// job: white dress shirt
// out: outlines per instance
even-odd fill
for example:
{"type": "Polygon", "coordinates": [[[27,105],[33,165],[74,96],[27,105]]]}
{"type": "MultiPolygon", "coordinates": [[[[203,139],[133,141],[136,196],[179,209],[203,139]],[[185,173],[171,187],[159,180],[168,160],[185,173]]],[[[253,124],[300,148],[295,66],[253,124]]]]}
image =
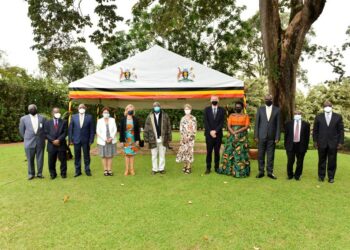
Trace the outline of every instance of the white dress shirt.
{"type": "Polygon", "coordinates": [[[329,126],[332,116],[332,112],[327,113],[326,111],[325,113],[325,118],[328,126],[329,126]]]}
{"type": "Polygon", "coordinates": [[[159,119],[160,111],[159,113],[155,113],[156,121],[157,124],[159,124],[159,119]]]}
{"type": "Polygon", "coordinates": [[[268,121],[270,120],[272,111],[272,105],[268,106],[266,106],[266,113],[268,121]]]}
{"type": "Polygon", "coordinates": [[[37,114],[33,116],[33,115],[30,114],[30,117],[34,132],[36,134],[38,130],[39,123],[38,119],[38,115],[37,114]]]}
{"type": "Polygon", "coordinates": [[[300,120],[294,120],[294,126],[293,133],[294,131],[293,137],[293,141],[296,142],[300,142],[301,125],[302,121],[300,120]],[[297,125],[299,122],[298,137],[299,138],[295,138],[295,136],[297,125]]]}
{"type": "Polygon", "coordinates": [[[80,128],[82,128],[84,121],[85,114],[79,114],[80,128]]]}

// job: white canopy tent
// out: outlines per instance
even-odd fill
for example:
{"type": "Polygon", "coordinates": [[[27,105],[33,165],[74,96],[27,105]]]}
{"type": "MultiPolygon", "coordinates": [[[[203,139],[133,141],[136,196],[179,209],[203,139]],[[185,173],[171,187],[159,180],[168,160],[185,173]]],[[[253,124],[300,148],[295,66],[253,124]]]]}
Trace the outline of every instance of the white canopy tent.
{"type": "Polygon", "coordinates": [[[155,100],[161,103],[162,108],[182,108],[185,103],[191,104],[194,109],[202,109],[208,104],[211,95],[215,95],[219,96],[221,105],[232,103],[232,98],[244,98],[244,86],[243,82],[239,80],[174,53],[158,46],[155,46],[149,49],[111,66],[69,84],[69,96],[71,100],[87,103],[99,103],[113,107],[124,107],[131,102],[137,108],[150,108],[155,100]]]}

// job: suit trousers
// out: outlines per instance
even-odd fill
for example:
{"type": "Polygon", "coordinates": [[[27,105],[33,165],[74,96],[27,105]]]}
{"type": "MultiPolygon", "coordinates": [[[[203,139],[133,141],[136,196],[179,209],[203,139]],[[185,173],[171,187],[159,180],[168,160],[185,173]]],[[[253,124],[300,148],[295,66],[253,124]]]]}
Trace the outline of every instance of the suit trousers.
{"type": "Polygon", "coordinates": [[[36,156],[37,170],[37,176],[42,176],[43,167],[44,157],[44,149],[46,148],[37,146],[34,148],[25,148],[26,158],[27,158],[28,170],[28,177],[32,177],[35,176],[35,167],[34,160],[36,156]]]}
{"type": "Polygon", "coordinates": [[[298,149],[299,146],[298,143],[294,143],[292,151],[286,151],[287,157],[288,158],[287,165],[287,173],[288,177],[292,178],[294,175],[297,179],[298,178],[302,175],[303,169],[303,165],[305,154],[305,152],[300,152],[298,149]],[[295,162],[295,158],[296,160],[296,166],[295,173],[293,173],[293,166],[295,162]]]}
{"type": "Polygon", "coordinates": [[[337,148],[331,148],[328,146],[325,148],[318,148],[318,154],[319,158],[318,167],[318,176],[323,179],[324,178],[326,173],[326,168],[327,170],[329,179],[334,179],[336,170],[337,152],[337,148]],[[328,160],[328,165],[327,163],[328,160]]]}
{"type": "Polygon", "coordinates": [[[80,143],[78,144],[74,144],[75,165],[75,172],[76,174],[80,174],[81,172],[81,150],[83,150],[84,163],[85,167],[85,172],[88,173],[91,171],[90,168],[90,147],[89,143],[80,143]]]}
{"type": "Polygon", "coordinates": [[[220,159],[220,149],[222,141],[222,139],[221,137],[213,138],[211,136],[207,136],[206,139],[206,147],[207,151],[206,160],[206,166],[209,171],[211,169],[212,157],[212,153],[214,150],[214,167],[216,171],[219,167],[220,159]]]}
{"type": "Polygon", "coordinates": [[[152,171],[156,172],[161,171],[163,171],[165,168],[165,159],[166,147],[162,145],[164,144],[162,142],[158,142],[160,143],[157,143],[157,147],[151,149],[152,159],[152,171]],[[159,155],[159,159],[158,158],[159,155]],[[158,161],[159,160],[159,164],[158,161]]]}
{"type": "Polygon", "coordinates": [[[275,141],[273,140],[263,139],[259,139],[258,146],[258,157],[259,171],[260,173],[264,173],[265,169],[265,154],[267,157],[267,173],[269,174],[273,174],[274,163],[275,145],[275,141]]]}
{"type": "Polygon", "coordinates": [[[60,172],[61,176],[67,174],[67,162],[66,151],[61,151],[54,149],[53,150],[48,152],[48,163],[50,175],[52,177],[56,177],[57,175],[56,168],[56,164],[57,158],[59,159],[60,163],[60,172]]]}

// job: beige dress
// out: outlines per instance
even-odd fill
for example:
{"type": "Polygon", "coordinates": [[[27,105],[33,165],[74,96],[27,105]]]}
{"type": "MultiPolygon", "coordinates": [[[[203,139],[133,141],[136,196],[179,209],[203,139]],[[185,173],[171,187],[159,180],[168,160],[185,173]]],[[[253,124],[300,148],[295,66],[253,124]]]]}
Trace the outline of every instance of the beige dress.
{"type": "Polygon", "coordinates": [[[197,129],[197,122],[195,117],[191,115],[190,115],[188,119],[185,115],[181,120],[180,123],[180,132],[181,138],[180,143],[180,147],[177,154],[176,161],[177,162],[187,162],[192,163],[194,159],[193,155],[194,153],[194,149],[195,137],[197,129]]]}

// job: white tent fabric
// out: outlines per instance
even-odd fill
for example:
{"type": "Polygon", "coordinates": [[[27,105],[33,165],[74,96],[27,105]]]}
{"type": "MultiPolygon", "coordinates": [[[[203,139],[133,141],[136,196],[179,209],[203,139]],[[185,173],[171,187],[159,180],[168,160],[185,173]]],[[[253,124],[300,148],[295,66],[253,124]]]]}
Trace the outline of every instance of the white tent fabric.
{"type": "Polygon", "coordinates": [[[94,103],[100,103],[114,107],[124,107],[128,104],[131,103],[138,108],[151,108],[153,101],[159,101],[163,108],[182,108],[185,103],[189,103],[196,109],[202,109],[208,104],[211,95],[218,95],[221,100],[221,104],[232,103],[232,98],[242,98],[244,95],[244,82],[195,62],[158,46],[155,46],[147,50],[111,66],[69,84],[70,98],[79,102],[94,103]]]}

